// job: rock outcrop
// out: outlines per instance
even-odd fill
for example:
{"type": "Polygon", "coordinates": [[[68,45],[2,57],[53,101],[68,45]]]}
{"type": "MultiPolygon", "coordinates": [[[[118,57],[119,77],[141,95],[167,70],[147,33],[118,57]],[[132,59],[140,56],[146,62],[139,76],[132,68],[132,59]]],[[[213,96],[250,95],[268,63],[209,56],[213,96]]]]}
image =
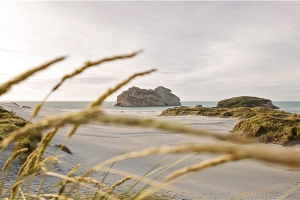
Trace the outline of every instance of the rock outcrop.
{"type": "Polygon", "coordinates": [[[217,107],[218,108],[229,108],[246,107],[265,107],[267,108],[280,109],[274,105],[273,104],[271,100],[262,98],[246,96],[241,96],[239,97],[235,97],[228,99],[223,100],[218,102],[217,107]]]}
{"type": "Polygon", "coordinates": [[[129,107],[137,107],[158,106],[179,106],[181,105],[180,100],[180,98],[173,94],[172,94],[170,89],[160,86],[153,90],[151,89],[147,90],[145,89],[141,89],[137,87],[132,87],[125,91],[117,97],[117,102],[114,106],[129,107]]]}

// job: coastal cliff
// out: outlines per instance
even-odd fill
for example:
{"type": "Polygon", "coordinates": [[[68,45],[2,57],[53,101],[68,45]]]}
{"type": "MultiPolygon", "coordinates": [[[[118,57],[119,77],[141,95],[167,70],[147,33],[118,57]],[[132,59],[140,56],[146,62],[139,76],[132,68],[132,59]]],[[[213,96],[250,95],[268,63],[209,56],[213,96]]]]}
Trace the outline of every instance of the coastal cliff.
{"type": "Polygon", "coordinates": [[[117,97],[117,102],[114,106],[129,107],[136,107],[157,106],[179,106],[181,105],[180,100],[180,98],[175,95],[171,93],[171,90],[162,86],[159,86],[153,90],[151,89],[147,90],[145,89],[141,89],[137,87],[132,87],[125,91],[117,97]]]}

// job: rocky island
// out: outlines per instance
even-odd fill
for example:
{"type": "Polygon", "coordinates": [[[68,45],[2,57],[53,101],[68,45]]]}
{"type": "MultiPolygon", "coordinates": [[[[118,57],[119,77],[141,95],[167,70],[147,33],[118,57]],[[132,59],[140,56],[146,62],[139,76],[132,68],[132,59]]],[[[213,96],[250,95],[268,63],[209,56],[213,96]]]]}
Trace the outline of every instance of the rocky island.
{"type": "Polygon", "coordinates": [[[279,109],[278,107],[274,106],[271,100],[257,97],[245,96],[241,96],[239,97],[235,97],[228,99],[223,100],[218,102],[217,107],[218,108],[229,108],[246,107],[264,107],[268,108],[279,109]]]}
{"type": "Polygon", "coordinates": [[[180,100],[180,98],[175,95],[171,93],[171,90],[162,86],[160,86],[152,90],[153,89],[146,90],[148,89],[141,89],[137,87],[132,87],[125,91],[117,97],[117,102],[114,106],[129,107],[137,107],[158,106],[179,106],[181,105],[180,100]]]}

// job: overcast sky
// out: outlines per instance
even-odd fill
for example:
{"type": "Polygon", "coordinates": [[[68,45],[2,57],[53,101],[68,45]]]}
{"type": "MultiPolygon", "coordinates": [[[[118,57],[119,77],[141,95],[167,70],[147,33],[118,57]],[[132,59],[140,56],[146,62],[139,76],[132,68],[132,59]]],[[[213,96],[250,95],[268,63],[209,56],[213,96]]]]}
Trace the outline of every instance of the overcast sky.
{"type": "Polygon", "coordinates": [[[34,76],[23,83],[14,87],[9,93],[0,97],[0,101],[41,100],[64,74],[71,72],[89,60],[94,61],[103,57],[129,53],[143,48],[143,53],[129,60],[115,61],[89,69],[82,74],[66,82],[49,100],[94,100],[109,88],[134,73],[155,68],[157,72],[144,77],[139,77],[112,96],[107,100],[115,100],[118,94],[132,86],[148,89],[153,89],[158,86],[165,86],[184,101],[191,100],[218,100],[243,95],[264,97],[273,100],[300,100],[300,2],[0,2],[0,59],[1,63],[0,84],[20,73],[60,56],[69,55],[66,60],[34,76]]]}

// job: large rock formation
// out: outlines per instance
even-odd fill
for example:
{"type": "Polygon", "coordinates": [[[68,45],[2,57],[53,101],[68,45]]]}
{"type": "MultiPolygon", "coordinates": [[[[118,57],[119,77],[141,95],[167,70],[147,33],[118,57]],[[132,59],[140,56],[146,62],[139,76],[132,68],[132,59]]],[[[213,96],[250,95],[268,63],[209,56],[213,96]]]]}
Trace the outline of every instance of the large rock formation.
{"type": "Polygon", "coordinates": [[[265,107],[269,108],[278,109],[278,107],[274,106],[271,100],[267,99],[260,98],[256,97],[245,96],[241,96],[239,97],[235,97],[228,99],[223,100],[218,102],[217,107],[218,108],[228,108],[247,107],[265,107]]]}
{"type": "Polygon", "coordinates": [[[145,89],[141,89],[137,87],[132,87],[125,91],[117,97],[117,102],[114,106],[129,107],[136,107],[157,106],[179,106],[181,105],[179,97],[171,93],[171,90],[161,86],[159,86],[153,90],[151,89],[147,90],[145,89]]]}

